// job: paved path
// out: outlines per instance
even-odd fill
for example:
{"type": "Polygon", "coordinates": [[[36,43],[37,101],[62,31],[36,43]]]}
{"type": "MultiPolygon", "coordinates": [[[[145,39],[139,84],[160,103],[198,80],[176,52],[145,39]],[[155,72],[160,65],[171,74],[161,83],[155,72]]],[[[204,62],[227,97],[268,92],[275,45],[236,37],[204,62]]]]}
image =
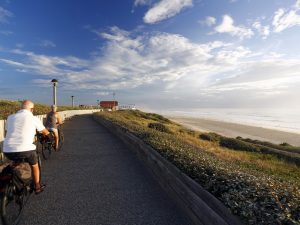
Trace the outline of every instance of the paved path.
{"type": "Polygon", "coordinates": [[[94,121],[91,116],[78,116],[64,124],[65,144],[62,152],[54,153],[49,161],[43,161],[43,176],[47,186],[46,191],[38,196],[32,195],[25,210],[21,224],[33,225],[37,224],[42,225],[74,224],[87,225],[91,224],[104,225],[135,225],[139,224],[148,225],[182,225],[191,224],[156,182],[143,165],[131,151],[125,147],[123,143],[94,121]]]}

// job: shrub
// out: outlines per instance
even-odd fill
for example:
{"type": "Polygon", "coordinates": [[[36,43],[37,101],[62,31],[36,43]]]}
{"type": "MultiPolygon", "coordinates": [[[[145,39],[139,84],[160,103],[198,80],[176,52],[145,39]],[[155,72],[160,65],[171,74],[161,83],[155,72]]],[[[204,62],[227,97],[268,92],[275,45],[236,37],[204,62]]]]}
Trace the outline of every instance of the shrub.
{"type": "Polygon", "coordinates": [[[231,149],[238,150],[254,152],[260,152],[260,149],[256,146],[253,144],[245,142],[244,141],[232,138],[221,137],[220,144],[220,146],[226,147],[231,149]]]}
{"type": "Polygon", "coordinates": [[[170,131],[164,124],[158,123],[149,123],[148,126],[150,128],[157,130],[161,132],[170,133],[170,131]]]}
{"type": "Polygon", "coordinates": [[[285,142],[281,144],[275,144],[265,141],[254,140],[247,138],[237,137],[238,140],[240,140],[254,144],[260,145],[268,147],[285,151],[289,152],[300,153],[300,147],[296,147],[289,144],[285,142]]]}
{"type": "Polygon", "coordinates": [[[203,140],[211,141],[216,142],[220,141],[221,137],[219,134],[213,133],[203,133],[199,135],[199,138],[203,140]]]}
{"type": "Polygon", "coordinates": [[[178,132],[181,133],[185,133],[194,137],[195,137],[196,133],[194,130],[187,129],[185,128],[181,128],[183,129],[179,129],[178,132]]]}

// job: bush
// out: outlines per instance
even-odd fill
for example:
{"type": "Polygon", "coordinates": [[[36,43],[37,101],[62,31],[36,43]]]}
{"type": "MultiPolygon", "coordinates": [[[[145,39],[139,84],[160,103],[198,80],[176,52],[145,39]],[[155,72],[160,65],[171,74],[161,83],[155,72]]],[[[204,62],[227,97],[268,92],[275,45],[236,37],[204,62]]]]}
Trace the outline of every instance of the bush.
{"type": "Polygon", "coordinates": [[[159,123],[149,123],[148,126],[148,128],[150,128],[160,131],[160,132],[171,133],[169,129],[163,124],[159,123]]]}
{"type": "Polygon", "coordinates": [[[182,134],[186,133],[187,134],[191,136],[195,137],[196,133],[195,131],[190,129],[182,128],[183,129],[179,129],[178,132],[182,134]]]}
{"type": "Polygon", "coordinates": [[[248,151],[253,152],[260,152],[260,149],[256,146],[253,144],[245,142],[244,141],[232,138],[221,137],[220,144],[220,146],[225,147],[236,150],[248,151]]]}
{"type": "Polygon", "coordinates": [[[199,135],[199,138],[203,140],[211,141],[216,142],[220,141],[221,137],[219,134],[213,133],[203,133],[199,135]]]}
{"type": "Polygon", "coordinates": [[[247,138],[237,137],[238,140],[240,140],[254,144],[260,145],[268,147],[285,151],[289,152],[298,153],[299,155],[300,151],[300,147],[296,147],[284,142],[284,143],[277,145],[279,144],[275,144],[265,141],[254,140],[247,138]]]}

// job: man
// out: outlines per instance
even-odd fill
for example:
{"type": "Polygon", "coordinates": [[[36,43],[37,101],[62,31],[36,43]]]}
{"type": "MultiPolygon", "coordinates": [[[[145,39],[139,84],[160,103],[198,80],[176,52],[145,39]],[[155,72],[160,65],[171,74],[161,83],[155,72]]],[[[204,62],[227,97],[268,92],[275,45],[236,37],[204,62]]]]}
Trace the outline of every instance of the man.
{"type": "Polygon", "coordinates": [[[59,136],[57,126],[58,125],[62,124],[62,120],[59,114],[58,114],[56,105],[52,105],[51,108],[52,110],[47,115],[45,126],[46,128],[54,133],[55,139],[55,150],[58,150],[59,140],[59,136]]]}
{"type": "Polygon", "coordinates": [[[4,155],[9,159],[13,161],[17,161],[21,159],[25,159],[30,165],[32,170],[35,192],[37,194],[43,191],[46,185],[41,185],[39,180],[40,172],[38,164],[38,160],[36,150],[36,146],[33,144],[35,135],[37,130],[45,135],[49,135],[49,131],[45,128],[41,121],[32,114],[34,107],[34,103],[28,100],[22,102],[21,109],[15,114],[10,115],[7,120],[5,129],[6,135],[4,142],[3,149],[4,155]]]}

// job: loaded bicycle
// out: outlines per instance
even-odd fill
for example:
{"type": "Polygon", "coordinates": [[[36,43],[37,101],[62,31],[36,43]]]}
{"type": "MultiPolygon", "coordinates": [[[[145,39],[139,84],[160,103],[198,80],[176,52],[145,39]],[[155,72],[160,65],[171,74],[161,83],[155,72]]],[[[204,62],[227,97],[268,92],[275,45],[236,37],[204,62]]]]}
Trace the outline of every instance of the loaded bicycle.
{"type": "MultiPolygon", "coordinates": [[[[24,159],[20,159],[18,160],[9,162],[7,166],[4,168],[0,174],[0,210],[1,220],[3,225],[17,225],[20,221],[23,210],[30,196],[34,191],[34,185],[31,168],[28,162],[24,159]]],[[[40,159],[38,159],[38,164],[40,172],[41,171],[40,164],[40,159]]],[[[41,178],[41,172],[39,177],[41,178]]],[[[38,154],[38,158],[40,157],[38,154]]]]}

